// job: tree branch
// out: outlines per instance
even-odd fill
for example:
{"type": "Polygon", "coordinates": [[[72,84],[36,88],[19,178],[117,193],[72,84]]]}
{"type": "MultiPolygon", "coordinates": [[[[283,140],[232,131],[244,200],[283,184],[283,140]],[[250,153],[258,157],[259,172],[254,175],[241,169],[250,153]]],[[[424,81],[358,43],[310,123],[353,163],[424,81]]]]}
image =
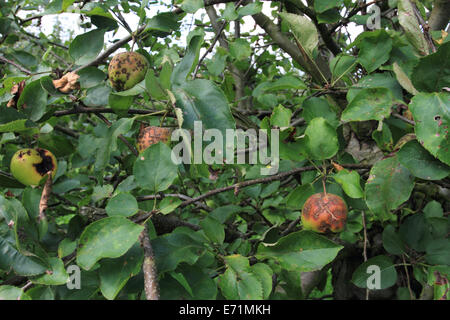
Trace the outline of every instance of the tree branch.
{"type": "MultiPolygon", "coordinates": [[[[307,171],[312,171],[317,169],[313,166],[307,166],[280,173],[276,175],[270,176],[268,177],[245,181],[236,183],[232,185],[212,190],[194,198],[187,200],[180,204],[180,207],[184,207],[191,204],[199,201],[214,195],[231,190],[238,190],[245,187],[253,185],[262,183],[263,184],[279,180],[292,175],[307,171]]],[[[342,164],[343,168],[356,169],[369,169],[372,167],[370,165],[358,164],[342,164]]],[[[332,167],[332,165],[328,165],[327,168],[332,167]]]]}
{"type": "MultiPolygon", "coordinates": [[[[231,73],[235,82],[235,87],[236,93],[235,100],[237,103],[239,108],[244,110],[248,109],[247,102],[242,100],[245,95],[244,90],[246,83],[244,74],[232,63],[229,64],[231,73]]],[[[229,46],[227,40],[222,32],[224,25],[220,25],[218,21],[218,16],[213,6],[206,6],[205,8],[209,18],[212,26],[220,44],[220,46],[228,50],[229,46]]]]}
{"type": "Polygon", "coordinates": [[[325,84],[322,74],[323,74],[328,78],[330,77],[331,73],[328,66],[325,61],[317,61],[317,65],[322,69],[320,70],[313,64],[312,64],[304,58],[296,45],[288,39],[268,17],[261,13],[259,13],[252,16],[254,20],[261,28],[265,30],[270,37],[275,41],[278,46],[292,57],[296,62],[300,64],[305,71],[309,73],[315,82],[319,84],[325,84]]]}
{"type": "Polygon", "coordinates": [[[148,232],[148,227],[145,223],[145,227],[141,234],[141,246],[143,247],[144,251],[143,274],[144,272],[144,286],[147,300],[159,300],[160,296],[159,291],[159,286],[157,276],[156,264],[153,251],[149,237],[148,232]]]}
{"type": "MultiPolygon", "coordinates": [[[[53,115],[53,116],[58,117],[68,115],[88,113],[115,113],[113,109],[111,108],[106,108],[102,107],[96,108],[91,108],[78,106],[78,107],[72,109],[66,110],[55,111],[53,115]]],[[[156,110],[134,109],[129,109],[127,114],[134,115],[151,115],[162,114],[166,112],[167,111],[161,110],[156,110]]],[[[169,114],[165,116],[174,116],[171,114],[169,114]]]]}
{"type": "Polygon", "coordinates": [[[301,0],[284,0],[291,3],[302,13],[309,17],[315,25],[324,42],[326,46],[335,56],[342,52],[341,50],[332,37],[326,25],[318,22],[315,12],[304,4],[301,0]]]}
{"type": "Polygon", "coordinates": [[[13,61],[8,59],[3,56],[0,56],[0,61],[11,65],[13,66],[24,73],[28,75],[32,75],[33,73],[29,70],[25,68],[13,61]]]}
{"type": "Polygon", "coordinates": [[[110,55],[114,52],[118,50],[121,46],[130,41],[135,37],[139,35],[142,31],[144,31],[146,26],[142,26],[133,34],[129,35],[118,41],[113,45],[108,48],[102,53],[94,60],[88,63],[73,70],[75,73],[89,66],[94,66],[99,64],[110,55]]]}
{"type": "Polygon", "coordinates": [[[429,25],[432,31],[433,30],[444,30],[448,24],[450,19],[450,1],[446,0],[435,0],[434,2],[434,6],[431,13],[429,20],[429,25]]]}

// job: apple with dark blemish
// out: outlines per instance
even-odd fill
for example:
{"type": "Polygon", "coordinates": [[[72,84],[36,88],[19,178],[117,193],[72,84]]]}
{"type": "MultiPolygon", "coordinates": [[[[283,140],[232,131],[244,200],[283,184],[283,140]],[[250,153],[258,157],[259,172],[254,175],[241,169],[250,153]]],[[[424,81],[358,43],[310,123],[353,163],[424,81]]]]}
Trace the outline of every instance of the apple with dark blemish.
{"type": "Polygon", "coordinates": [[[152,145],[157,143],[161,141],[164,143],[170,142],[170,137],[172,130],[168,128],[153,126],[149,126],[145,127],[142,123],[141,125],[137,141],[137,148],[140,153],[152,145]]]}
{"type": "Polygon", "coordinates": [[[122,91],[130,89],[143,80],[144,80],[148,67],[148,62],[144,56],[136,52],[123,52],[115,55],[112,59],[109,65],[108,70],[108,74],[110,82],[113,88],[117,91],[122,91]]]}
{"type": "Polygon", "coordinates": [[[57,161],[55,156],[49,151],[45,149],[39,148],[34,149],[26,148],[27,149],[22,149],[16,152],[13,156],[10,163],[10,169],[13,176],[21,183],[28,186],[36,186],[43,182],[47,176],[49,171],[54,179],[57,169],[57,161]]]}
{"type": "Polygon", "coordinates": [[[302,209],[301,221],[305,230],[311,230],[320,233],[324,233],[329,230],[336,233],[343,231],[346,223],[348,210],[346,203],[342,198],[336,195],[328,193],[316,193],[307,199],[302,209]]]}

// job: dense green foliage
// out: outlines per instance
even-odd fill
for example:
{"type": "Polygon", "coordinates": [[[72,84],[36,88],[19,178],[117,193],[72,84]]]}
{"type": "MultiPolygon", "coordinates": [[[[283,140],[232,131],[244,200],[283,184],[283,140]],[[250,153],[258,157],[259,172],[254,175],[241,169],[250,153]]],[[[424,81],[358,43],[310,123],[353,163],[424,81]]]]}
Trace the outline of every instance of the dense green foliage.
{"type": "Polygon", "coordinates": [[[320,298],[349,299],[449,299],[450,259],[449,221],[450,201],[450,136],[450,41],[442,27],[423,28],[431,13],[440,14],[430,0],[397,0],[375,1],[381,10],[380,29],[368,30],[368,6],[352,0],[229,1],[176,0],[172,6],[159,1],[0,0],[0,299],[154,299],[148,287],[152,277],[156,277],[161,299],[297,299],[320,298]],[[280,151],[279,172],[270,176],[261,175],[262,164],[174,164],[171,160],[171,142],[154,144],[138,155],[136,148],[140,127],[146,125],[193,129],[196,120],[202,120],[203,129],[280,129],[280,151]],[[302,206],[310,195],[323,191],[323,183],[327,192],[342,196],[350,210],[344,232],[320,234],[302,229],[300,218],[302,206]],[[58,167],[48,199],[44,196],[49,186],[25,187],[10,175],[10,161],[17,149],[38,147],[48,149],[57,157],[58,167]],[[119,51],[139,51],[147,60],[149,67],[144,80],[128,90],[116,92],[107,78],[109,61],[119,51]],[[62,23],[56,24],[51,35],[40,32],[46,18],[67,15],[81,19],[81,34],[62,23]],[[70,289],[66,284],[72,274],[67,268],[75,264],[81,269],[81,289],[70,289]],[[380,288],[368,290],[371,265],[380,269],[380,288]],[[53,82],[69,75],[62,91],[53,82]],[[128,32],[122,40],[116,33],[119,27],[128,32]],[[346,25],[360,25],[349,33],[346,25]],[[130,16],[138,25],[131,28],[130,16]]]}

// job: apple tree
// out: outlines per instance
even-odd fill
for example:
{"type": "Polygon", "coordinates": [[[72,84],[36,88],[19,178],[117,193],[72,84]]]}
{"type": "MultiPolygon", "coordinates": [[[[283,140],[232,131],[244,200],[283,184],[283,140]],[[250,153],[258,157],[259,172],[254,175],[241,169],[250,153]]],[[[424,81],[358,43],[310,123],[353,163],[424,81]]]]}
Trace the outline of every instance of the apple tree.
{"type": "MultiPolygon", "coordinates": [[[[312,0],[256,1],[203,0],[146,1],[0,0],[0,299],[356,299],[450,299],[450,247],[449,232],[450,192],[450,79],[449,2],[444,0],[312,0]],[[197,123],[225,137],[227,130],[267,132],[268,149],[278,146],[277,163],[250,162],[250,136],[242,150],[235,146],[226,162],[191,161],[211,150],[212,138],[200,135],[198,144],[194,138],[197,123]],[[303,207],[310,195],[330,193],[343,201],[343,228],[316,230],[302,219],[303,207]],[[178,142],[171,135],[175,131],[184,133],[183,163],[174,162],[172,156],[178,142]],[[42,167],[49,152],[57,159],[57,165],[42,167]],[[119,52],[126,58],[110,63],[119,52]],[[19,151],[32,148],[34,157],[19,151]],[[276,172],[262,173],[276,166],[276,172]],[[241,155],[245,161],[233,161],[241,155]]],[[[311,210],[335,217],[321,199],[311,210]]],[[[217,147],[214,157],[224,153],[217,147]]]]}

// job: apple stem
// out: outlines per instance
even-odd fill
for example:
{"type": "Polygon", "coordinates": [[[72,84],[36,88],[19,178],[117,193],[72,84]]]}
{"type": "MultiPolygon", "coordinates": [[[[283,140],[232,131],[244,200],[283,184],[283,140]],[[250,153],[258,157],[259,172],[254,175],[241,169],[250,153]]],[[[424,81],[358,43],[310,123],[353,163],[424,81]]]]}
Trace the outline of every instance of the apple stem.
{"type": "Polygon", "coordinates": [[[326,183],[326,177],[324,176],[322,180],[324,194],[325,198],[327,195],[325,181],[326,183]]]}

